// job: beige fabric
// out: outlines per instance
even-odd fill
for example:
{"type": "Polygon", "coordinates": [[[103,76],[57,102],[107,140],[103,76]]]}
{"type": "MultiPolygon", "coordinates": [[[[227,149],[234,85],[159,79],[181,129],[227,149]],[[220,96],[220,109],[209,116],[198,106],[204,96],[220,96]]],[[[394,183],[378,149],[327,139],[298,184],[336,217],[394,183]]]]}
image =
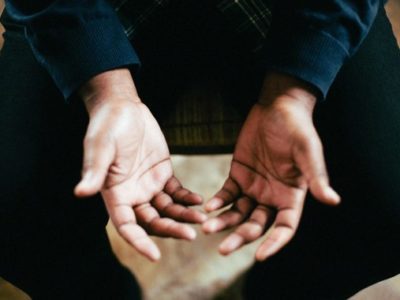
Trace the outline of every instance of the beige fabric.
{"type": "Polygon", "coordinates": [[[354,296],[349,299],[352,300],[396,300],[400,299],[400,275],[394,277],[384,281],[382,281],[367,288],[361,291],[354,296]]]}

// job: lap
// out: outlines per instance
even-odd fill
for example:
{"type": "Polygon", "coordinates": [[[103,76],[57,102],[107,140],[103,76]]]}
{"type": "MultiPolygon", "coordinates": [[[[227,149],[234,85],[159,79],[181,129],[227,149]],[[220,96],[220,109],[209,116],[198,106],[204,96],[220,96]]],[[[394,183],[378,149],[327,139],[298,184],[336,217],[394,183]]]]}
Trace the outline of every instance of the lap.
{"type": "MultiPolygon", "coordinates": [[[[358,54],[341,70],[327,102],[319,106],[316,116],[316,123],[325,147],[327,160],[333,185],[343,195],[343,204],[338,208],[326,208],[308,198],[302,223],[294,241],[281,253],[267,262],[256,266],[250,273],[247,283],[247,295],[254,296],[263,293],[272,297],[303,298],[332,296],[342,298],[371,283],[400,272],[400,266],[395,264],[400,249],[397,240],[400,229],[399,173],[397,169],[400,153],[396,135],[400,129],[398,118],[400,110],[400,81],[399,77],[400,57],[387,21],[381,14],[358,54]]],[[[72,188],[79,178],[82,140],[86,123],[83,107],[77,102],[65,107],[60,95],[45,72],[35,62],[26,44],[9,37],[0,57],[0,113],[1,169],[3,179],[0,187],[4,193],[0,197],[1,230],[18,254],[14,265],[24,270],[24,262],[41,250],[50,253],[36,242],[51,244],[52,257],[63,266],[68,253],[73,253],[67,264],[76,265],[83,259],[74,259],[82,249],[106,249],[103,227],[106,217],[100,200],[78,201],[72,197],[72,188]],[[96,232],[93,238],[82,244],[76,242],[88,236],[90,232],[96,232]]],[[[32,267],[39,275],[40,264],[50,260],[43,255],[32,267]]],[[[6,246],[0,252],[5,252],[12,253],[12,247],[6,246]]],[[[60,265],[55,268],[50,267],[48,275],[53,273],[60,265]]],[[[100,261],[86,252],[93,262],[100,261]]],[[[68,274],[74,274],[71,267],[68,274]]]]}

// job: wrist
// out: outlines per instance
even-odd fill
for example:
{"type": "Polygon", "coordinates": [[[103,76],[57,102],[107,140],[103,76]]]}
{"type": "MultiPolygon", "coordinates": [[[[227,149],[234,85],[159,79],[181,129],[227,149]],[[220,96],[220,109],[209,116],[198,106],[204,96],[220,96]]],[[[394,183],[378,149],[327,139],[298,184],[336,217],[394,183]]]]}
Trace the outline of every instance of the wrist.
{"type": "Polygon", "coordinates": [[[302,107],[312,113],[317,101],[318,92],[315,88],[303,81],[292,76],[280,73],[269,73],[265,78],[259,99],[259,104],[267,106],[271,106],[292,105],[302,107]]]}
{"type": "Polygon", "coordinates": [[[120,106],[127,102],[139,103],[141,102],[138,96],[136,88],[131,75],[128,69],[116,69],[101,73],[93,77],[78,90],[78,94],[83,100],[89,115],[103,105],[112,106],[120,106]]]}

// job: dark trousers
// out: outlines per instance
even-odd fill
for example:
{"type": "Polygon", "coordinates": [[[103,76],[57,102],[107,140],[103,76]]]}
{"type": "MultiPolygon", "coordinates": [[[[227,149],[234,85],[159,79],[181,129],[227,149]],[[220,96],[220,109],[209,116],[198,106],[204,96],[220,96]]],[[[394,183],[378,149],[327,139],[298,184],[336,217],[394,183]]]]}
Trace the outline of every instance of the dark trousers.
{"type": "MultiPolygon", "coordinates": [[[[400,160],[400,144],[397,139],[400,129],[400,55],[386,17],[382,10],[372,31],[357,55],[347,63],[339,75],[326,102],[320,104],[315,115],[317,126],[324,144],[332,184],[343,196],[343,204],[337,208],[323,207],[312,199],[308,199],[301,225],[296,237],[281,253],[251,270],[246,283],[245,295],[249,299],[343,299],[369,284],[399,273],[400,195],[400,173],[397,165],[400,160]]],[[[36,63],[25,40],[9,27],[4,47],[0,57],[0,144],[1,162],[0,231],[0,274],[38,298],[69,299],[87,298],[100,299],[124,299],[134,290],[131,279],[116,263],[111,254],[104,232],[106,216],[100,199],[77,200],[72,197],[73,186],[79,179],[83,136],[87,119],[79,99],[72,99],[71,104],[66,105],[46,72],[36,63]]],[[[212,26],[211,18],[196,23],[196,18],[179,14],[174,22],[186,24],[183,31],[181,26],[155,26],[137,39],[137,47],[143,59],[143,66],[139,89],[144,100],[153,98],[157,103],[149,104],[159,118],[165,117],[169,103],[184,86],[211,76],[215,80],[224,79],[223,86],[231,89],[227,94],[232,104],[244,113],[245,102],[254,100],[258,84],[262,78],[255,70],[251,77],[253,58],[232,36],[219,34],[220,26],[212,26]],[[185,40],[185,29],[190,35],[185,40]]]]}
{"type": "Polygon", "coordinates": [[[140,299],[140,291],[132,275],[120,265],[112,253],[105,230],[107,216],[102,201],[99,197],[88,199],[76,199],[73,195],[73,187],[79,181],[82,151],[82,141],[86,128],[87,118],[82,102],[76,101],[67,106],[47,73],[36,62],[20,28],[6,23],[5,43],[0,55],[0,208],[0,275],[25,291],[34,299],[140,299]]]}

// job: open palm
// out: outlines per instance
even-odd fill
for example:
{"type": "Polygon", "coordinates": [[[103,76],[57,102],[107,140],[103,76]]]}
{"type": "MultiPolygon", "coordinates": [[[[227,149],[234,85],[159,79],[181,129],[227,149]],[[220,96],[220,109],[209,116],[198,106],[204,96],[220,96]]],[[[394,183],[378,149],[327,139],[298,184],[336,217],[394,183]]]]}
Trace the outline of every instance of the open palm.
{"type": "Polygon", "coordinates": [[[242,246],[259,238],[271,227],[271,231],[257,251],[256,256],[257,260],[263,260],[279,251],[293,236],[298,226],[302,211],[306,192],[309,187],[315,197],[326,204],[337,204],[340,198],[329,186],[323,157],[322,146],[312,123],[311,112],[309,108],[290,96],[284,95],[267,104],[256,104],[252,109],[240,133],[234,153],[229,176],[222,188],[206,205],[206,211],[212,211],[230,205],[230,207],[215,218],[209,220],[203,224],[203,228],[206,233],[216,232],[239,225],[221,244],[219,249],[222,254],[229,254],[242,246]]]}
{"type": "Polygon", "coordinates": [[[180,183],[173,175],[172,166],[169,152],[163,135],[156,121],[146,106],[139,101],[128,101],[120,98],[117,102],[106,102],[92,112],[85,140],[84,171],[83,179],[76,188],[75,192],[79,196],[89,196],[101,190],[107,210],[112,221],[119,234],[138,251],[152,260],[157,260],[160,256],[158,248],[148,235],[186,239],[191,240],[196,236],[194,229],[183,223],[201,223],[205,218],[204,214],[186,207],[187,205],[199,205],[202,201],[201,197],[183,188],[180,183]]]}

